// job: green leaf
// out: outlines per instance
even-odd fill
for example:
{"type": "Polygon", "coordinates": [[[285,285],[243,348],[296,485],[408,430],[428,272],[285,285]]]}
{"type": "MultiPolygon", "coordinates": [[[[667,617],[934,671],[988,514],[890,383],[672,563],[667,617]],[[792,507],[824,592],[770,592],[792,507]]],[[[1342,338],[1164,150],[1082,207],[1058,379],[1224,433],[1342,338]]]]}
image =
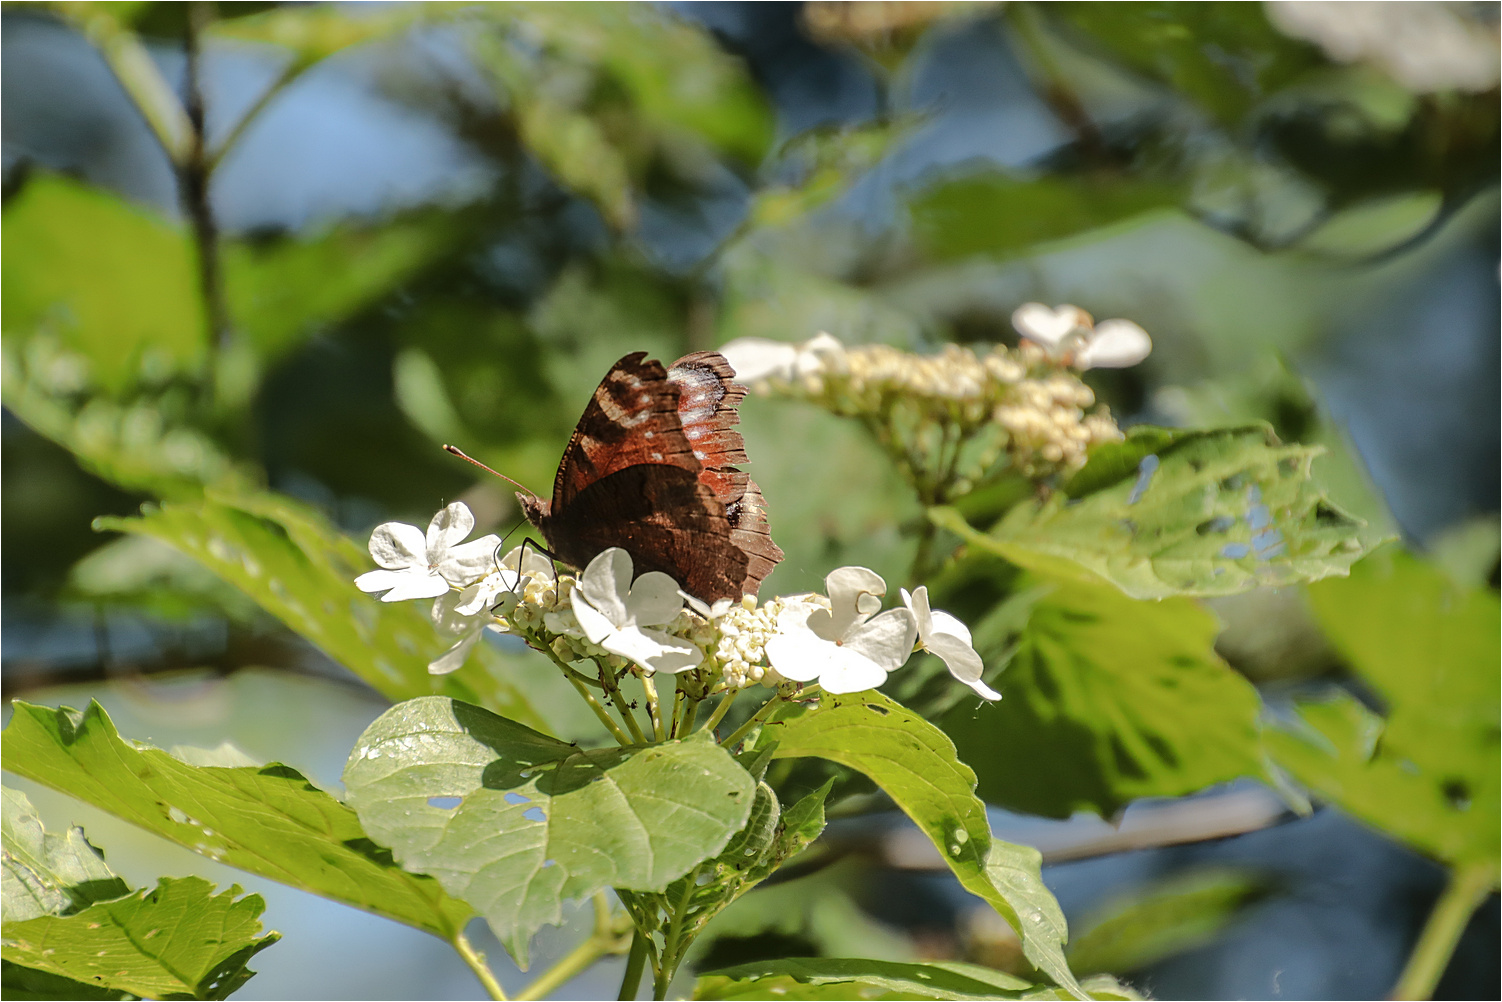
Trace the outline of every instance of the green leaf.
{"type": "Polygon", "coordinates": [[[0,739],[6,769],[56,789],[218,861],[382,915],[451,940],[472,914],[466,905],[447,896],[435,880],[402,870],[367,836],[352,811],[287,765],[229,768],[192,766],[161,750],[122,739],[97,702],[82,713],[66,708],[54,710],[17,701],[12,719],[0,739]]]}
{"type": "Polygon", "coordinates": [[[978,769],[981,797],[1014,810],[1063,818],[1084,809],[1108,816],[1140,796],[1179,796],[1241,776],[1264,774],[1258,724],[1261,702],[1255,689],[1214,652],[1219,625],[1213,615],[1188,598],[1134,601],[1109,584],[1067,581],[1049,582],[1022,629],[1008,668],[994,680],[1004,699],[992,705],[961,704],[941,722],[964,758],[978,769]]]}
{"type": "Polygon", "coordinates": [[[1271,25],[1260,5],[1231,3],[1125,2],[1108,4],[1072,4],[1048,9],[1050,13],[1088,37],[1091,47],[1102,48],[1134,71],[1166,83],[1228,125],[1237,123],[1261,101],[1325,62],[1310,44],[1287,37],[1271,25]]]}
{"type": "Polygon", "coordinates": [[[390,36],[411,26],[415,19],[411,8],[378,8],[353,17],[338,8],[278,6],[271,10],[248,16],[216,21],[210,28],[211,37],[219,39],[275,45],[292,52],[295,69],[303,69],[348,48],[374,40],[390,36]]]}
{"type": "Polygon", "coordinates": [[[1183,194],[1179,187],[1156,183],[1088,178],[1048,177],[1026,179],[997,174],[985,174],[951,180],[927,189],[910,200],[909,205],[917,238],[934,258],[942,260],[978,255],[1009,256],[1030,253],[1039,245],[1090,232],[1156,210],[1178,205],[1183,194]]]}
{"type": "Polygon", "coordinates": [[[1307,786],[1367,822],[1452,865],[1484,862],[1497,867],[1500,813],[1499,780],[1499,600],[1495,590],[1458,587],[1443,571],[1391,550],[1358,564],[1349,579],[1322,583],[1310,589],[1311,605],[1334,646],[1388,707],[1385,720],[1345,694],[1297,705],[1303,727],[1290,726],[1265,735],[1276,761],[1307,786]]]}
{"type": "Polygon", "coordinates": [[[242,891],[237,885],[215,896],[213,885],[199,877],[162,878],[154,891],[139,890],[125,898],[96,904],[71,916],[48,916],[4,924],[4,958],[15,964],[89,984],[150,998],[225,999],[254,974],[245,966],[252,957],[281,938],[277,932],[261,935],[260,917],[265,903],[257,894],[235,899],[242,891]]]}
{"type": "Polygon", "coordinates": [[[0,959],[0,988],[6,999],[15,1002],[77,1002],[81,1000],[116,1000],[137,998],[133,993],[105,988],[5,961],[0,959]]]}
{"type": "Polygon", "coordinates": [[[560,922],[562,898],[584,898],[605,887],[658,893],[696,864],[719,853],[746,824],[754,798],[754,782],[729,754],[706,737],[635,749],[582,750],[474,706],[437,696],[400,703],[377,719],[355,744],[344,773],[348,801],[372,836],[412,870],[433,874],[452,893],[475,905],[519,964],[527,966],[529,939],[542,925],[560,922]]]}
{"type": "MultiPolygon", "coordinates": [[[[958,962],[903,963],[838,958],[789,958],[739,965],[700,976],[693,997],[697,1000],[752,1000],[773,998],[796,1000],[901,999],[920,1000],[933,999],[972,1002],[997,999],[1060,999],[1072,997],[1052,987],[1040,987],[996,969],[958,962]]],[[[1088,997],[1096,999],[1134,999],[1140,997],[1108,978],[1086,982],[1088,997]]]]}
{"type": "Polygon", "coordinates": [[[1124,442],[1101,446],[1064,489],[1039,502],[1017,505],[987,533],[978,532],[950,509],[933,509],[930,518],[972,544],[1046,576],[1110,582],[1135,599],[1235,594],[1265,585],[1282,585],[1346,574],[1349,566],[1380,541],[1363,523],[1333,506],[1315,486],[1309,470],[1318,448],[1280,445],[1265,425],[1246,428],[1176,432],[1153,428],[1134,429],[1124,442]]]}
{"type": "Polygon", "coordinates": [[[183,229],[108,193],[59,176],[45,174],[31,178],[5,208],[0,233],[0,295],[4,300],[5,339],[24,341],[43,329],[87,363],[82,379],[110,394],[121,393],[145,373],[160,378],[176,372],[195,371],[203,362],[207,336],[191,246],[183,229]]]}
{"type": "Polygon", "coordinates": [[[1209,870],[1177,875],[1128,896],[1111,901],[1081,924],[1082,930],[1067,949],[1072,968],[1083,973],[1103,971],[1129,972],[1210,942],[1240,916],[1245,906],[1267,894],[1267,882],[1249,873],[1232,870],[1209,870]]]}
{"type": "Polygon", "coordinates": [[[46,832],[27,797],[18,791],[3,788],[3,809],[0,813],[0,846],[3,850],[3,862],[0,866],[0,919],[7,923],[42,916],[76,911],[99,901],[117,898],[129,893],[130,888],[106,866],[102,854],[88,842],[80,828],[72,827],[63,835],[46,832]]]}
{"type": "Polygon", "coordinates": [[[940,729],[880,693],[871,691],[844,696],[822,695],[815,710],[765,724],[758,741],[777,741],[773,758],[818,757],[842,764],[868,775],[928,835],[964,887],[993,906],[1019,934],[1027,960],[1069,992],[1079,993],[1078,985],[1065,962],[1062,947],[1068,936],[1062,912],[1041,879],[1041,856],[1036,850],[992,839],[984,803],[975,795],[976,774],[956,757],[954,744],[940,729]]]}
{"type": "Polygon", "coordinates": [[[335,531],[315,511],[273,494],[235,496],[213,493],[199,501],[146,506],[141,518],[100,518],[95,528],[137,533],[161,540],[200,562],[393,701],[443,691],[483,704],[538,726],[546,726],[516,689],[490,668],[497,663],[494,653],[482,645],[479,664],[462,673],[433,677],[426,668],[449,644],[436,632],[419,603],[382,603],[356,589],[352,580],[371,563],[361,548],[335,531]]]}

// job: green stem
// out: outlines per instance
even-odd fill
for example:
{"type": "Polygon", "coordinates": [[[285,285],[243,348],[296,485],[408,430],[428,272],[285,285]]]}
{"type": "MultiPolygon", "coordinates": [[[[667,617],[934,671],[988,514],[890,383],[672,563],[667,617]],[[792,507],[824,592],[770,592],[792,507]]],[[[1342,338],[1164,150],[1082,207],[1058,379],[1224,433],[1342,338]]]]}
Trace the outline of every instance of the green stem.
{"type": "Polygon", "coordinates": [[[784,698],[780,692],[769,700],[728,737],[719,743],[723,747],[731,749],[748,735],[751,731],[771,714],[782,703],[818,692],[820,687],[815,684],[800,689],[791,697],[784,698]]]}
{"type": "Polygon", "coordinates": [[[634,933],[626,966],[618,996],[619,1002],[629,1002],[636,999],[647,955],[646,936],[638,929],[634,933]]]}
{"type": "Polygon", "coordinates": [[[73,8],[65,5],[62,13],[75,18],[84,33],[100,52],[174,166],[181,164],[186,157],[192,130],[187,114],[172,87],[162,76],[138,36],[121,26],[113,13],[99,13],[78,17],[87,7],[73,8]]]}
{"type": "Polygon", "coordinates": [[[597,661],[600,681],[605,691],[610,697],[622,719],[630,730],[636,744],[644,745],[649,743],[626,702],[620,689],[613,670],[608,663],[597,661]]]}
{"type": "Polygon", "coordinates": [[[682,895],[673,912],[654,984],[654,998],[658,1000],[665,999],[667,990],[679,964],[680,942],[683,926],[693,894],[697,887],[697,878],[702,868],[702,863],[695,866],[685,877],[682,895]]]}
{"type": "Polygon", "coordinates": [[[620,937],[615,931],[608,901],[603,891],[594,895],[595,922],[591,934],[572,951],[535,979],[516,998],[517,1002],[528,1002],[545,998],[606,954],[619,951],[620,937]]]}
{"type": "Polygon", "coordinates": [[[536,645],[535,649],[541,650],[562,670],[564,675],[622,747],[626,747],[632,744],[629,737],[611,717],[607,711],[579,679],[575,677],[578,673],[569,668],[547,645],[536,645]]]}
{"type": "Polygon", "coordinates": [[[676,689],[674,697],[671,725],[669,731],[669,737],[677,737],[681,729],[681,712],[685,695],[682,689],[676,689]]]}
{"type": "Polygon", "coordinates": [[[1497,885],[1496,872],[1489,863],[1459,868],[1451,872],[1450,879],[1429,917],[1418,941],[1390,997],[1394,999],[1430,999],[1471,916],[1484,899],[1497,885]]]}
{"type": "Polygon", "coordinates": [[[461,957],[475,974],[485,988],[489,998],[498,1002],[506,1002],[507,997],[503,989],[486,963],[484,955],[475,950],[464,934],[460,931],[452,942],[452,944],[461,957]]]}
{"type": "Polygon", "coordinates": [[[704,729],[713,733],[714,729],[721,723],[730,708],[732,703],[738,695],[741,690],[735,689],[724,695],[717,707],[704,725],[704,729]]]}
{"type": "Polygon", "coordinates": [[[667,730],[663,722],[659,698],[652,675],[644,672],[640,677],[642,686],[648,702],[649,713],[657,742],[661,743],[666,740],[667,730]]]}
{"type": "Polygon", "coordinates": [[[254,103],[236,122],[230,131],[209,155],[207,159],[208,168],[211,173],[218,167],[223,159],[236,145],[249,126],[281,91],[302,74],[308,65],[295,58],[283,69],[279,75],[261,94],[254,103]]]}

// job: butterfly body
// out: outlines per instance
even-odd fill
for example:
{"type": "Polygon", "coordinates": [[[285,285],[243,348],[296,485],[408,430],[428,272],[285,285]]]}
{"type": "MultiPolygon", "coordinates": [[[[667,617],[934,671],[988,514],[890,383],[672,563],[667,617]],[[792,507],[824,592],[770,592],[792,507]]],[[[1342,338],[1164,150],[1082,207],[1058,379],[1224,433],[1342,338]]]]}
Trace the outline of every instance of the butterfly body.
{"type": "Polygon", "coordinates": [[[733,464],[746,462],[743,438],[733,427],[739,419],[735,408],[746,393],[721,355],[711,352],[694,353],[666,368],[640,351],[619,360],[600,383],[578,423],[561,459],[551,500],[517,494],[525,515],[544,535],[552,552],[565,563],[582,568],[599,552],[616,545],[631,554],[637,574],[655,570],[672,575],[688,593],[707,601],[753,593],[783,555],[768,533],[763,500],[755,484],[733,464]]]}

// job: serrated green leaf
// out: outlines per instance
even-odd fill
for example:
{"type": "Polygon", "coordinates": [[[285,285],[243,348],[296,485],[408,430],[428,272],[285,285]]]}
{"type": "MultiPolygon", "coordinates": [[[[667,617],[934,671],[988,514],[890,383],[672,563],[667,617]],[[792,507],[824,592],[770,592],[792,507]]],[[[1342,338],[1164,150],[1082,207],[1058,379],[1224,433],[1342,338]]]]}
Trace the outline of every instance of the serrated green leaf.
{"type": "Polygon", "coordinates": [[[1178,796],[1242,776],[1264,774],[1258,722],[1261,702],[1255,689],[1214,652],[1219,626],[1214,616],[1190,599],[1177,598],[1148,602],[1128,598],[1110,584],[1045,580],[1045,596],[1037,601],[1018,637],[1008,668],[994,680],[1004,699],[988,705],[962,704],[944,717],[943,727],[956,743],[961,757],[978,769],[981,797],[1014,810],[1063,818],[1083,809],[1108,816],[1133,799],[1150,796],[1178,796]]]}
{"type": "Polygon", "coordinates": [[[410,869],[434,875],[449,891],[476,906],[519,965],[527,965],[529,940],[541,926],[560,921],[562,898],[583,898],[605,887],[658,893],[698,863],[719,853],[746,824],[754,797],[754,782],[726,751],[706,737],[635,749],[583,750],[466,703],[438,696],[401,703],[378,718],[356,743],[343,774],[349,801],[370,833],[410,869]]]}
{"type": "Polygon", "coordinates": [[[1348,579],[1323,583],[1310,589],[1311,606],[1335,647],[1387,705],[1386,720],[1343,693],[1297,705],[1303,727],[1284,726],[1265,735],[1275,760],[1307,786],[1367,822],[1452,865],[1485,864],[1497,869],[1501,796],[1499,792],[1499,599],[1493,589],[1459,587],[1442,571],[1399,552],[1385,552],[1359,564],[1348,579]]]}
{"type": "Polygon", "coordinates": [[[448,643],[435,630],[419,603],[382,603],[356,589],[352,580],[370,564],[361,548],[329,527],[323,519],[308,508],[273,494],[231,496],[212,494],[194,502],[170,502],[145,509],[142,518],[100,518],[95,527],[137,533],[157,538],[194,558],[393,701],[440,691],[478,702],[540,727],[545,725],[518,690],[490,669],[496,657],[483,646],[476,669],[445,676],[431,676],[426,666],[443,652],[448,643]]]}
{"type": "Polygon", "coordinates": [[[0,919],[8,923],[46,915],[73,912],[99,901],[121,897],[131,891],[128,885],[108,868],[101,853],[87,841],[81,829],[73,826],[65,834],[47,833],[26,795],[4,787],[0,824],[0,848],[4,851],[0,873],[4,891],[0,891],[0,919]]]}
{"type": "Polygon", "coordinates": [[[1241,914],[1247,905],[1268,893],[1267,882],[1251,873],[1235,870],[1204,870],[1181,874],[1107,903],[1080,924],[1082,929],[1067,950],[1072,968],[1083,973],[1102,971],[1130,972],[1211,941],[1241,914]]]}
{"type": "Polygon", "coordinates": [[[229,768],[192,766],[159,749],[122,740],[97,702],[82,713],[66,708],[55,710],[16,701],[13,717],[0,737],[5,769],[61,791],[213,859],[410,925],[450,940],[472,915],[468,906],[447,896],[435,880],[402,870],[366,834],[352,811],[287,765],[229,768]]]}
{"type": "Polygon", "coordinates": [[[930,518],[969,542],[1047,576],[1109,581],[1134,598],[1229,595],[1266,585],[1283,585],[1340,575],[1381,540],[1327,500],[1311,481],[1310,466],[1319,449],[1280,445],[1265,425],[1243,428],[1168,433],[1156,428],[1134,429],[1125,442],[1100,447],[1063,490],[1040,502],[1017,505],[987,533],[978,532],[951,509],[933,509],[930,518]]]}
{"type": "Polygon", "coordinates": [[[841,696],[821,695],[816,709],[791,718],[771,720],[761,733],[777,743],[774,758],[814,756],[837,762],[866,774],[929,836],[962,885],[997,909],[1019,935],[1027,959],[1065,990],[1083,998],[1062,954],[1067,931],[1062,912],[1041,879],[1041,856],[1036,850],[992,839],[984,803],[975,795],[976,774],[958,758],[951,740],[932,724],[876,691],[841,696]]]}
{"type": "Polygon", "coordinates": [[[242,891],[237,885],[215,896],[213,885],[199,877],[162,878],[154,891],[139,890],[125,898],[96,904],[71,916],[48,916],[4,924],[3,957],[15,964],[83,982],[150,998],[225,999],[254,975],[245,965],[253,956],[281,938],[277,932],[261,935],[260,917],[265,901],[255,894],[235,899],[242,891]]]}

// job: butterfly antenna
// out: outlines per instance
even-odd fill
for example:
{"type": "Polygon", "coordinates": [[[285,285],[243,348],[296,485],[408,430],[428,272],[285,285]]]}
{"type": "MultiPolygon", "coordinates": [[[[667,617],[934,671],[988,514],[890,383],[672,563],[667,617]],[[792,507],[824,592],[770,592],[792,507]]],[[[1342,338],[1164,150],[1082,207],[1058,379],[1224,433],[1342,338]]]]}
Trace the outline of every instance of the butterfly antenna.
{"type": "Polygon", "coordinates": [[[534,498],[540,498],[537,494],[529,488],[509,477],[496,471],[485,464],[469,456],[461,450],[451,445],[445,444],[441,447],[448,453],[464,460],[483,470],[512,484],[534,498]]]}

